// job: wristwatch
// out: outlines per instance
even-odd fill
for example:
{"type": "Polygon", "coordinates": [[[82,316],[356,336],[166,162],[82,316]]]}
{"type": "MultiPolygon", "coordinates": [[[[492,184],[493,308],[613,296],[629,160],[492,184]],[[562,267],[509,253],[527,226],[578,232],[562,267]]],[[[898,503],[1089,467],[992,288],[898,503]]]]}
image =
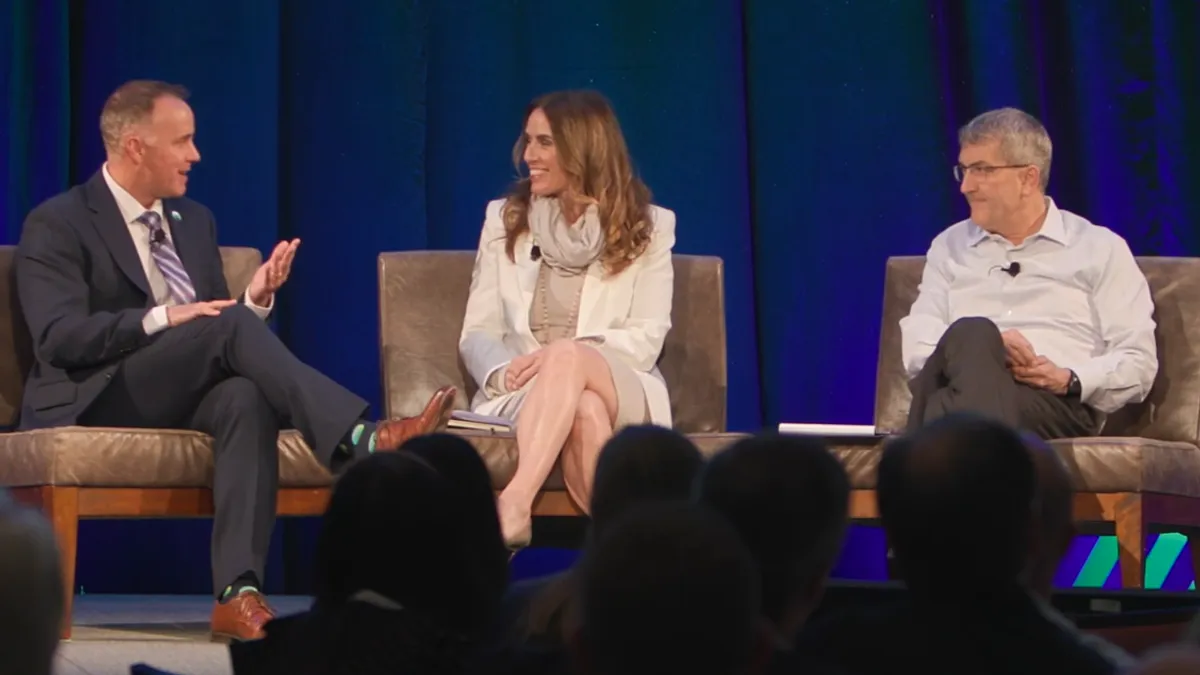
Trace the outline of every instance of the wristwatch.
{"type": "Polygon", "coordinates": [[[1069,379],[1067,387],[1067,395],[1075,398],[1081,397],[1082,389],[1081,383],[1077,375],[1073,370],[1069,370],[1069,379]]]}

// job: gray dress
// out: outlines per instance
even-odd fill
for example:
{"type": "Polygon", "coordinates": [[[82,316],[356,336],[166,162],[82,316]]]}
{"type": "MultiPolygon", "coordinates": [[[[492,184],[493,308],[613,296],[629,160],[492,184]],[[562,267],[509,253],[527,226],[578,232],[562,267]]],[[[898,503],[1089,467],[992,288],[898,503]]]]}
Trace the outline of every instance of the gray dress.
{"type": "MultiPolygon", "coordinates": [[[[530,329],[540,345],[545,346],[558,339],[572,339],[576,334],[582,290],[587,275],[566,273],[543,263],[540,268],[534,295],[529,314],[530,329]]],[[[641,382],[635,371],[610,349],[602,345],[592,345],[605,359],[612,376],[618,407],[614,431],[626,426],[646,423],[649,419],[649,409],[641,382]]],[[[512,397],[496,415],[515,420],[527,393],[538,376],[534,376],[516,395],[512,397]]],[[[487,384],[488,394],[493,397],[505,394],[504,383],[506,367],[495,372],[487,384]]]]}

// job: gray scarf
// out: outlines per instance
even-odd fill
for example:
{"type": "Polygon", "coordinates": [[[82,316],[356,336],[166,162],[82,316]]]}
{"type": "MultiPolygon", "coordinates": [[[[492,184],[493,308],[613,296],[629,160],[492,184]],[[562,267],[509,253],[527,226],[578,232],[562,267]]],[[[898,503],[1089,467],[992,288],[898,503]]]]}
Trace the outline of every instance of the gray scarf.
{"type": "Polygon", "coordinates": [[[596,204],[589,205],[580,219],[574,223],[567,223],[562,213],[559,199],[533,196],[528,217],[534,245],[539,247],[542,258],[549,266],[568,274],[581,274],[601,256],[605,242],[596,204]]]}

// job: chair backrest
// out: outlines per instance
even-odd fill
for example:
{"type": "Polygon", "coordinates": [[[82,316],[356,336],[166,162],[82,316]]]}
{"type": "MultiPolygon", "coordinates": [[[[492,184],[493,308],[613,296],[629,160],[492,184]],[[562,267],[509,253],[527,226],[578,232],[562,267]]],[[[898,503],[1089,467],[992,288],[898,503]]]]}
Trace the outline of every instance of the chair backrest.
{"type": "MultiPolygon", "coordinates": [[[[15,246],[0,246],[0,427],[7,427],[16,424],[26,378],[34,362],[31,338],[18,302],[14,274],[15,246]]],[[[254,248],[238,247],[222,247],[221,251],[226,279],[233,297],[238,297],[245,289],[261,261],[261,253],[254,248]]]]}
{"type": "MultiPolygon", "coordinates": [[[[418,251],[382,253],[378,258],[381,344],[386,415],[410,415],[418,413],[435,389],[449,384],[459,388],[458,408],[466,408],[477,387],[463,365],[457,349],[475,256],[475,251],[418,251]]],[[[677,254],[673,256],[675,276],[672,328],[666,339],[659,365],[669,388],[675,428],[685,433],[716,432],[725,430],[727,374],[722,262],[720,258],[677,254]]]]}
{"type": "MultiPolygon", "coordinates": [[[[1200,332],[1200,258],[1138,257],[1137,262],[1147,279],[1155,306],[1156,338],[1159,368],[1151,393],[1143,403],[1129,406],[1108,418],[1102,433],[1106,436],[1122,436],[1197,443],[1200,439],[1200,340],[1196,339],[1200,332]]],[[[907,315],[916,297],[924,265],[924,256],[892,257],[887,263],[876,388],[875,417],[877,429],[885,433],[899,432],[904,428],[911,397],[901,361],[899,320],[907,315]]]]}

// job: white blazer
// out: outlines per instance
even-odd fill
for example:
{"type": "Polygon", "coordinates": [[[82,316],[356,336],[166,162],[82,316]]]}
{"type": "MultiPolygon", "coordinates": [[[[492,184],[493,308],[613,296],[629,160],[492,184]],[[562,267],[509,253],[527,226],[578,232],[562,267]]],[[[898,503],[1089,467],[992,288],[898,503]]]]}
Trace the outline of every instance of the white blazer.
{"type": "MultiPolygon", "coordinates": [[[[656,365],[671,323],[674,282],[672,251],[675,241],[675,216],[672,211],[652,205],[653,235],[647,250],[618,275],[605,278],[602,263],[592,263],[583,286],[575,338],[597,339],[619,355],[637,373],[644,390],[652,424],[671,427],[671,409],[666,384],[656,365]]],[[[505,230],[500,211],[505,203],[503,199],[488,203],[476,258],[459,346],[465,366],[480,387],[471,404],[474,412],[494,415],[512,393],[488,399],[485,386],[490,374],[516,357],[542,348],[530,330],[529,315],[541,262],[531,259],[532,236],[524,236],[516,243],[513,262],[505,254],[505,230]]]]}

